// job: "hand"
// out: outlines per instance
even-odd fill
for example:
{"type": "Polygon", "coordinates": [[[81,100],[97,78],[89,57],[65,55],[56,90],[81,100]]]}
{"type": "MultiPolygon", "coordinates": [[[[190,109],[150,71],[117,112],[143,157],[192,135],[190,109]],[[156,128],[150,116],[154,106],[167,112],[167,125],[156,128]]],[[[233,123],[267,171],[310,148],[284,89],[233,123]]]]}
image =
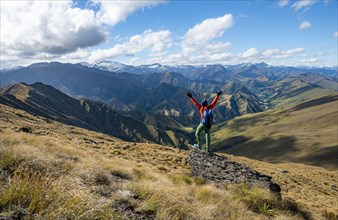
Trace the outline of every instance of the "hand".
{"type": "Polygon", "coordinates": [[[192,98],[192,93],[188,92],[187,95],[189,98],[192,98]]]}
{"type": "Polygon", "coordinates": [[[217,92],[217,94],[218,96],[222,94],[222,91],[221,90],[217,92]]]}

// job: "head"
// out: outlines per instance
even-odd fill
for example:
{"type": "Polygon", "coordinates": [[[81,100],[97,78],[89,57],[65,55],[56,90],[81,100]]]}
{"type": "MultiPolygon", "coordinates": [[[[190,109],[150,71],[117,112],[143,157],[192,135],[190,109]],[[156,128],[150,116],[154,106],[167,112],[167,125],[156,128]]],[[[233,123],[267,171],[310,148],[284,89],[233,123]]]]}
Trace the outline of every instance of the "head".
{"type": "Polygon", "coordinates": [[[208,103],[207,100],[205,100],[202,102],[202,106],[206,107],[207,105],[208,107],[208,103]]]}

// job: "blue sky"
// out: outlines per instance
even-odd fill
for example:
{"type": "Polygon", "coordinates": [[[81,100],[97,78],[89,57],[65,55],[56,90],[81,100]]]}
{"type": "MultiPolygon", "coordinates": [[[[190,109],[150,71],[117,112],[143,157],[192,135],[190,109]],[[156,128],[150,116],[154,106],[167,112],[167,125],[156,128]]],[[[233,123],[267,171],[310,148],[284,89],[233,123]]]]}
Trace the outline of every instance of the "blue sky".
{"type": "Polygon", "coordinates": [[[6,67],[45,61],[78,62],[88,62],[92,63],[104,60],[111,60],[134,65],[155,63],[170,64],[208,64],[212,63],[233,64],[251,62],[265,62],[272,65],[314,66],[337,66],[337,42],[338,38],[337,15],[337,0],[304,0],[296,1],[286,0],[266,1],[262,0],[252,1],[239,0],[227,1],[108,1],[101,0],[89,1],[25,1],[15,2],[6,0],[1,2],[1,68],[6,67]]]}

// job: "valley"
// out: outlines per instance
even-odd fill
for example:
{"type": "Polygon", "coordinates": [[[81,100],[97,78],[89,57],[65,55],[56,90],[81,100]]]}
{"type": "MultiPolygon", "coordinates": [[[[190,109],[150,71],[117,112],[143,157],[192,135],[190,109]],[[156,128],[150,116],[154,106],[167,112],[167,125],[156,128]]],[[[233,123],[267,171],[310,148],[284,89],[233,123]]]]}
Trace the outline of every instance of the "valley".
{"type": "Polygon", "coordinates": [[[245,115],[214,127],[213,139],[215,140],[214,151],[219,151],[226,152],[231,154],[244,156],[259,160],[263,160],[269,162],[277,162],[282,163],[286,161],[321,166],[336,171],[338,162],[337,160],[338,150],[337,146],[338,120],[338,95],[331,95],[309,101],[290,107],[282,109],[268,111],[261,113],[245,115]]]}

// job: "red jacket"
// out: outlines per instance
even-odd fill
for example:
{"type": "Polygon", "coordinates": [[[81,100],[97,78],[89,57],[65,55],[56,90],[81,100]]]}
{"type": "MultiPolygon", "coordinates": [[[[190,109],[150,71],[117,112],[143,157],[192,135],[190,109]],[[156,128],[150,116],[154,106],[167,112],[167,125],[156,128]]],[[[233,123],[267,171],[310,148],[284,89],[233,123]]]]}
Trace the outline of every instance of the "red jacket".
{"type": "MultiPolygon", "coordinates": [[[[200,104],[192,97],[190,98],[193,103],[199,110],[200,114],[200,118],[204,117],[203,116],[203,112],[205,107],[200,104]]],[[[214,108],[218,100],[219,96],[220,95],[216,95],[216,96],[213,101],[208,107],[207,105],[207,108],[212,109],[214,108]]]]}

